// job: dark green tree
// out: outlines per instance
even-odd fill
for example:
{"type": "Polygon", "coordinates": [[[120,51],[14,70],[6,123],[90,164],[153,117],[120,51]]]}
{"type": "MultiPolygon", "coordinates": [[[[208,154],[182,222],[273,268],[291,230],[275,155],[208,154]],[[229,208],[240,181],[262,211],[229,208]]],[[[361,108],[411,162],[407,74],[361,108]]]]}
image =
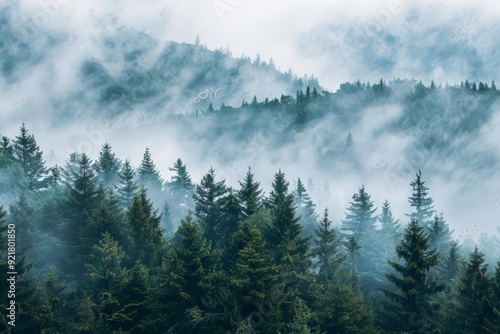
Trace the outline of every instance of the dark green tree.
{"type": "Polygon", "coordinates": [[[410,183],[413,189],[412,197],[409,197],[409,202],[414,211],[407,215],[408,217],[416,219],[423,227],[427,226],[434,214],[433,199],[428,196],[428,192],[429,188],[425,184],[426,182],[421,180],[421,170],[416,174],[416,180],[410,183]]]}
{"type": "Polygon", "coordinates": [[[110,145],[106,142],[102,147],[101,151],[97,160],[95,161],[94,166],[95,171],[98,178],[105,188],[111,187],[116,185],[119,179],[119,172],[121,165],[120,161],[115,155],[110,145]]]}
{"type": "Polygon", "coordinates": [[[251,167],[248,167],[248,171],[243,182],[239,181],[240,187],[237,193],[237,196],[240,203],[241,208],[241,212],[242,218],[247,218],[252,215],[256,213],[262,206],[263,191],[260,186],[260,182],[254,181],[254,175],[251,171],[251,167]]]}
{"type": "Polygon", "coordinates": [[[45,166],[45,162],[43,159],[43,153],[38,146],[34,135],[29,135],[24,123],[22,123],[19,135],[14,138],[13,145],[14,157],[19,163],[24,173],[24,175],[28,182],[28,189],[33,190],[38,190],[47,187],[48,183],[48,171],[45,166]]]}
{"type": "Polygon", "coordinates": [[[386,289],[381,289],[383,293],[388,299],[382,301],[383,309],[380,325],[387,330],[398,331],[430,331],[437,326],[435,317],[439,307],[433,298],[437,293],[444,290],[445,286],[438,284],[435,278],[429,276],[429,270],[438,264],[439,256],[434,249],[430,250],[428,238],[416,219],[412,219],[410,223],[405,229],[403,239],[396,247],[396,252],[399,259],[404,262],[400,263],[389,261],[390,265],[396,272],[386,274],[386,279],[400,291],[393,291],[386,289]]]}
{"type": "Polygon", "coordinates": [[[146,327],[149,331],[157,333],[169,332],[182,333],[198,333],[215,331],[212,323],[206,318],[210,310],[205,301],[215,287],[212,283],[213,276],[218,274],[220,250],[213,251],[209,241],[203,237],[199,227],[190,214],[182,220],[174,238],[172,246],[169,250],[159,274],[155,279],[155,286],[152,292],[151,302],[154,308],[147,322],[146,327]]]}
{"type": "Polygon", "coordinates": [[[133,264],[138,261],[150,268],[152,268],[159,265],[164,251],[163,236],[163,232],[160,226],[161,216],[154,208],[152,202],[148,199],[146,189],[142,188],[139,193],[134,196],[132,204],[126,213],[126,221],[128,225],[130,244],[128,255],[133,264]]]}
{"type": "Polygon", "coordinates": [[[490,300],[491,287],[491,283],[488,277],[487,269],[488,265],[484,263],[484,254],[479,251],[476,246],[474,250],[470,255],[469,262],[465,265],[465,270],[460,280],[458,291],[458,308],[457,312],[455,333],[495,333],[493,324],[498,321],[498,314],[495,314],[493,306],[490,300]]]}
{"type": "Polygon", "coordinates": [[[161,191],[163,182],[159,172],[156,169],[156,167],[151,157],[151,154],[148,147],[146,147],[138,174],[138,184],[144,187],[146,187],[150,194],[157,196],[161,191]]]}
{"type": "Polygon", "coordinates": [[[183,198],[187,198],[191,197],[194,185],[193,184],[190,176],[187,171],[186,165],[182,162],[181,158],[177,159],[172,168],[168,169],[176,173],[171,177],[171,181],[168,184],[168,189],[174,194],[183,198]]]}
{"type": "Polygon", "coordinates": [[[356,277],[356,263],[355,258],[357,254],[359,254],[358,250],[362,249],[362,247],[357,240],[355,236],[356,235],[350,235],[347,240],[347,241],[345,245],[347,250],[350,255],[351,259],[351,267],[352,265],[351,274],[351,281],[355,287],[358,284],[355,284],[357,280],[356,277]]]}
{"type": "Polygon", "coordinates": [[[311,199],[304,185],[298,177],[297,183],[297,187],[293,193],[294,197],[294,203],[297,209],[297,216],[301,218],[299,221],[302,225],[304,227],[303,232],[305,236],[312,236],[314,233],[314,231],[318,217],[318,215],[315,211],[316,206],[311,199]]]}
{"type": "Polygon", "coordinates": [[[373,207],[373,202],[370,195],[366,192],[364,186],[362,186],[357,193],[352,196],[352,202],[349,203],[346,214],[346,218],[342,223],[341,229],[355,236],[357,240],[361,240],[364,235],[373,233],[375,230],[375,226],[377,218],[374,214],[377,209],[373,207]]]}
{"type": "Polygon", "coordinates": [[[193,196],[195,204],[195,211],[194,213],[200,224],[204,235],[207,240],[211,242],[213,247],[220,241],[223,236],[221,224],[224,220],[224,208],[228,191],[224,180],[219,182],[215,181],[215,170],[211,167],[209,171],[202,179],[200,185],[197,185],[193,196]]]}
{"type": "Polygon", "coordinates": [[[268,203],[272,219],[272,223],[266,226],[265,234],[268,242],[268,246],[278,265],[287,264],[299,272],[306,271],[310,263],[307,254],[309,247],[309,239],[302,236],[303,227],[299,223],[299,219],[296,215],[296,207],[294,203],[293,196],[288,190],[289,182],[285,180],[285,175],[280,170],[275,176],[272,185],[272,190],[268,199],[268,203]]]}
{"type": "Polygon", "coordinates": [[[230,315],[230,319],[234,331],[242,330],[243,324],[256,322],[256,317],[263,317],[262,325],[254,329],[264,332],[277,332],[283,324],[280,314],[280,305],[283,294],[284,284],[279,282],[279,268],[267,251],[264,237],[262,233],[256,226],[249,222],[243,222],[231,239],[230,251],[236,253],[236,261],[230,270],[229,288],[232,298],[228,300],[221,300],[230,315]],[[271,311],[263,316],[261,306],[271,300],[275,302],[271,311]]]}
{"type": "Polygon", "coordinates": [[[315,238],[315,242],[316,246],[311,250],[311,254],[316,260],[313,266],[315,268],[319,268],[319,275],[321,283],[333,282],[336,273],[345,257],[340,254],[340,240],[337,236],[335,229],[331,226],[332,222],[329,220],[328,213],[328,209],[325,208],[323,218],[318,224],[315,230],[316,237],[315,238]]]}
{"type": "Polygon", "coordinates": [[[117,186],[118,195],[120,200],[120,202],[123,208],[128,208],[132,204],[132,200],[138,190],[138,186],[135,177],[135,172],[132,168],[129,160],[125,160],[119,175],[120,180],[117,186]]]}

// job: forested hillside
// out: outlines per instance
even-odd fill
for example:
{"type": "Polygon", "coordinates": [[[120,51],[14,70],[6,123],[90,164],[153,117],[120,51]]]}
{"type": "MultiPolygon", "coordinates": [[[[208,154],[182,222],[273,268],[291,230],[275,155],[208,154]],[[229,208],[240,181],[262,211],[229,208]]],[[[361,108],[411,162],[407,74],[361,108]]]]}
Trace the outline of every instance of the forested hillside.
{"type": "MultiPolygon", "coordinates": [[[[2,198],[17,197],[8,207],[2,205],[0,212],[3,253],[7,248],[7,230],[16,229],[17,309],[15,333],[164,333],[384,333],[394,332],[449,333],[497,333],[500,328],[500,267],[497,235],[482,235],[479,248],[455,239],[444,215],[435,209],[425,172],[415,170],[405,185],[411,190],[405,218],[397,219],[391,211],[391,198],[375,204],[367,190],[361,183],[348,204],[340,224],[333,224],[327,207],[316,207],[300,177],[292,187],[283,170],[275,171],[270,192],[266,193],[251,168],[238,177],[240,185],[231,188],[211,167],[200,180],[193,180],[181,158],[171,163],[170,180],[163,180],[147,147],[139,167],[117,157],[110,144],[105,143],[97,157],[90,157],[84,152],[75,152],[68,157],[64,166],[47,166],[35,137],[24,124],[15,138],[3,137],[0,153],[2,198]]],[[[308,91],[301,97],[306,102],[319,103],[329,97],[308,91]]],[[[2,318],[2,332],[9,333],[8,318],[2,318]]],[[[498,92],[489,89],[476,94],[493,97],[498,92]]],[[[2,256],[1,271],[7,273],[9,264],[2,256]]],[[[367,94],[368,87],[358,86],[358,94],[367,94]]],[[[260,108],[255,101],[242,109],[260,108]]],[[[7,295],[8,285],[2,285],[1,295],[7,295]]],[[[285,108],[280,100],[275,102],[276,108],[285,108]]]]}

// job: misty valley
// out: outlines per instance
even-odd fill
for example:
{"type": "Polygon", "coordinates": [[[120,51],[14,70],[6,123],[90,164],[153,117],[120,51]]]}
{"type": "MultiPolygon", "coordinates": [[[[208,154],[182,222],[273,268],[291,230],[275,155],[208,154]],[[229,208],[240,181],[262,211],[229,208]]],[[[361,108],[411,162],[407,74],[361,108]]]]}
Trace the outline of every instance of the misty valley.
{"type": "MultiPolygon", "coordinates": [[[[485,32],[476,44],[473,36],[488,20],[479,14],[457,22],[452,15],[427,28],[419,11],[405,12],[410,5],[399,1],[386,3],[370,19],[358,20],[354,9],[341,7],[339,13],[349,12],[353,21],[324,19],[318,12],[309,28],[294,15],[299,30],[257,30],[255,19],[249,26],[265,56],[235,56],[230,49],[253,50],[244,33],[225,48],[208,48],[227,39],[244,12],[251,17],[253,8],[264,23],[269,10],[259,10],[257,2],[215,1],[218,7],[210,14],[203,5],[152,3],[127,9],[108,4],[45,0],[37,4],[7,0],[0,8],[0,333],[230,333],[241,334],[500,333],[500,145],[500,93],[494,81],[498,60],[494,43],[485,32]],[[312,67],[313,75],[297,75],[287,64],[312,67]],[[212,14],[222,27],[213,31],[203,21],[212,14]],[[154,8],[153,32],[146,29],[148,6],[154,8]],[[194,28],[204,35],[185,42],[194,28]],[[392,34],[388,27],[404,19],[392,34]],[[197,20],[188,30],[191,15],[197,20]]],[[[305,18],[313,7],[298,10],[305,18]]]]}

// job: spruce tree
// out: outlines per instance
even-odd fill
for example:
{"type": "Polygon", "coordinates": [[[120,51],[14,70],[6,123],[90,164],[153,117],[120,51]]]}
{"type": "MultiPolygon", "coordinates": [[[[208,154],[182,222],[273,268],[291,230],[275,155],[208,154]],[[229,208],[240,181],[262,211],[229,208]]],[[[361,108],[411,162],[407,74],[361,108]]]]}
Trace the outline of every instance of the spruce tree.
{"type": "Polygon", "coordinates": [[[392,247],[395,242],[399,239],[401,235],[400,231],[401,227],[399,220],[395,220],[388,200],[385,200],[382,206],[382,212],[379,217],[379,221],[381,225],[381,229],[380,231],[384,237],[384,240],[392,247]]]}
{"type": "Polygon", "coordinates": [[[181,158],[177,159],[172,168],[169,168],[169,170],[177,173],[171,177],[171,181],[168,184],[168,188],[173,194],[182,198],[186,198],[191,196],[194,185],[193,184],[190,176],[187,171],[186,165],[182,162],[181,158]]]}
{"type": "Polygon", "coordinates": [[[314,234],[314,230],[318,218],[318,214],[314,211],[316,206],[311,199],[304,185],[298,177],[296,190],[293,192],[294,196],[294,203],[297,208],[297,216],[301,218],[299,221],[304,228],[303,234],[306,236],[311,236],[314,234]]]}
{"type": "Polygon", "coordinates": [[[426,182],[421,179],[421,170],[416,174],[416,180],[410,183],[413,189],[412,196],[408,198],[410,205],[414,211],[406,215],[409,217],[418,221],[424,227],[428,225],[434,214],[433,199],[428,196],[428,192],[429,188],[425,184],[426,182]]]}
{"type": "Polygon", "coordinates": [[[151,298],[154,308],[147,322],[146,327],[150,332],[161,333],[170,331],[181,333],[197,333],[214,331],[209,322],[202,321],[209,310],[205,302],[214,287],[211,283],[213,277],[219,270],[218,261],[221,253],[217,250],[212,252],[210,242],[205,239],[193,217],[189,214],[182,220],[173,240],[172,246],[169,250],[160,272],[155,279],[156,283],[151,298]]]}
{"type": "Polygon", "coordinates": [[[299,218],[296,217],[296,207],[293,200],[293,194],[288,192],[289,182],[285,180],[285,175],[280,171],[275,176],[272,185],[272,189],[268,201],[272,219],[272,223],[266,226],[266,235],[269,247],[278,265],[286,264],[301,272],[306,270],[309,264],[306,254],[309,248],[309,239],[302,236],[303,227],[299,223],[299,218]]]}
{"type": "Polygon", "coordinates": [[[434,249],[430,250],[428,238],[416,219],[412,219],[410,223],[405,229],[403,239],[396,247],[396,252],[399,259],[403,261],[402,263],[389,261],[389,264],[396,272],[386,274],[387,280],[396,287],[399,292],[381,289],[388,300],[381,301],[384,308],[381,319],[381,326],[385,329],[395,331],[418,331],[429,330],[436,326],[435,318],[438,305],[433,301],[433,297],[445,288],[445,285],[439,285],[434,278],[429,276],[429,270],[439,263],[439,256],[434,249]]]}
{"type": "Polygon", "coordinates": [[[146,267],[137,261],[129,271],[127,280],[123,283],[118,292],[117,297],[121,307],[118,311],[109,318],[109,322],[113,325],[113,328],[117,328],[123,331],[133,333],[145,332],[147,314],[148,316],[151,312],[151,308],[148,304],[149,290],[148,282],[149,278],[149,273],[146,267]]]}
{"type": "Polygon", "coordinates": [[[89,220],[91,219],[93,210],[97,207],[100,201],[102,194],[97,187],[95,176],[91,167],[91,161],[84,152],[78,160],[79,168],[77,172],[72,172],[71,178],[75,180],[69,187],[66,199],[64,205],[65,210],[64,214],[64,237],[68,250],[67,255],[64,260],[70,273],[79,277],[83,274],[82,267],[85,262],[85,258],[89,253],[94,243],[89,243],[89,239],[86,234],[89,220]]]}
{"type": "Polygon", "coordinates": [[[79,169],[79,161],[81,157],[81,154],[77,152],[72,152],[66,160],[64,167],[59,167],[60,176],[63,184],[69,186],[73,184],[75,180],[75,175],[78,173],[79,169]]]}
{"type": "Polygon", "coordinates": [[[147,196],[147,190],[143,188],[134,196],[132,204],[126,213],[126,221],[128,226],[130,245],[128,255],[133,264],[138,261],[150,268],[152,268],[159,265],[164,251],[163,238],[163,232],[160,226],[161,216],[154,208],[152,203],[147,196]]]}
{"type": "Polygon", "coordinates": [[[35,138],[33,135],[29,135],[24,123],[21,124],[20,133],[13,142],[13,149],[15,158],[19,163],[28,182],[28,190],[38,190],[44,188],[48,185],[48,171],[45,166],[45,162],[43,159],[43,153],[38,146],[35,138]]]}
{"type": "Polygon", "coordinates": [[[372,234],[374,231],[377,218],[374,214],[377,209],[373,207],[373,201],[371,201],[371,197],[365,190],[364,186],[362,186],[357,193],[352,196],[352,202],[349,203],[346,214],[346,218],[342,223],[341,229],[348,232],[356,237],[357,240],[361,240],[365,234],[372,234]]]}
{"type": "Polygon", "coordinates": [[[494,322],[498,320],[498,314],[495,314],[493,306],[490,300],[491,287],[491,283],[488,277],[487,269],[488,265],[484,263],[484,254],[480,252],[476,246],[474,250],[470,255],[469,262],[465,265],[465,270],[460,280],[458,291],[458,308],[456,316],[456,324],[455,333],[495,333],[494,328],[494,322]]]}
{"type": "Polygon", "coordinates": [[[239,181],[240,188],[237,193],[237,196],[240,203],[241,209],[241,214],[243,219],[247,218],[252,215],[256,213],[262,206],[263,191],[260,186],[260,182],[254,181],[254,175],[251,171],[251,167],[248,167],[248,171],[243,182],[239,181]]]}
{"type": "Polygon", "coordinates": [[[121,162],[115,155],[110,145],[106,142],[102,147],[101,151],[97,160],[94,165],[94,169],[99,180],[105,188],[115,186],[119,179],[119,173],[121,162]]]}
{"type": "Polygon", "coordinates": [[[14,159],[14,149],[11,143],[9,138],[5,136],[2,136],[2,140],[0,143],[0,154],[4,156],[3,157],[10,159],[14,159]]]}
{"type": "Polygon", "coordinates": [[[333,223],[329,220],[328,213],[328,209],[325,207],[323,218],[318,224],[315,230],[316,237],[315,238],[316,247],[311,250],[311,255],[317,259],[313,267],[319,268],[319,276],[322,283],[332,282],[339,267],[344,258],[340,253],[340,241],[334,229],[331,225],[333,223]]]}
{"type": "Polygon", "coordinates": [[[355,236],[356,235],[350,235],[347,240],[345,246],[347,250],[350,255],[351,261],[351,283],[352,281],[354,286],[356,282],[356,263],[355,258],[356,254],[359,254],[358,250],[362,249],[362,247],[357,240],[355,236]]]}
{"type": "Polygon", "coordinates": [[[163,182],[161,178],[160,174],[156,169],[156,167],[151,157],[151,154],[148,147],[146,147],[138,174],[138,184],[146,188],[150,194],[154,196],[158,195],[161,191],[163,182]]]}
{"type": "Polygon", "coordinates": [[[132,204],[132,200],[138,190],[138,186],[135,177],[135,172],[132,168],[129,160],[125,160],[122,169],[119,174],[120,181],[117,187],[118,194],[121,204],[123,208],[128,208],[132,204]]]}
{"type": "Polygon", "coordinates": [[[200,224],[204,235],[207,240],[211,242],[213,247],[220,241],[223,234],[221,223],[224,221],[224,210],[225,198],[228,192],[228,190],[225,184],[225,180],[219,182],[215,181],[215,170],[210,168],[209,172],[203,177],[200,184],[196,186],[196,187],[193,197],[195,204],[195,211],[194,213],[200,224]]]}
{"type": "Polygon", "coordinates": [[[427,228],[427,232],[429,236],[429,244],[431,249],[435,248],[439,254],[447,254],[450,248],[450,244],[453,239],[452,234],[454,230],[450,231],[449,227],[442,213],[439,215],[435,215],[433,220],[427,228]]]}
{"type": "Polygon", "coordinates": [[[230,275],[229,280],[230,284],[231,300],[225,301],[225,306],[228,310],[232,324],[235,330],[247,319],[255,321],[255,319],[249,319],[254,315],[262,311],[260,305],[267,303],[271,300],[275,301],[273,308],[269,313],[266,313],[265,321],[257,329],[264,332],[276,332],[282,325],[282,320],[280,316],[280,300],[283,295],[284,284],[279,282],[279,268],[267,251],[264,237],[262,233],[256,226],[249,222],[244,222],[232,237],[230,251],[236,253],[236,261],[230,270],[230,275]]]}

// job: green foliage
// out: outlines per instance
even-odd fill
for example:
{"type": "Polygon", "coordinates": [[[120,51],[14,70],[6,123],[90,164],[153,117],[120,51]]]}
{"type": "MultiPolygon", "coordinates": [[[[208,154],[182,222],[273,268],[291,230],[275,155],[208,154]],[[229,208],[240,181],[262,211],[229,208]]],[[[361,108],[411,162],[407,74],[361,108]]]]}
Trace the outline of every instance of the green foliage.
{"type": "Polygon", "coordinates": [[[412,219],[410,223],[405,229],[403,239],[396,247],[397,256],[403,263],[389,261],[390,265],[396,272],[386,274],[387,280],[397,288],[398,292],[382,289],[382,291],[389,300],[381,302],[384,308],[381,318],[381,325],[388,330],[411,331],[426,330],[436,325],[435,313],[439,307],[431,298],[446,287],[437,284],[436,280],[428,275],[429,270],[439,263],[439,254],[434,250],[429,250],[429,243],[428,238],[416,219],[412,219]]]}

